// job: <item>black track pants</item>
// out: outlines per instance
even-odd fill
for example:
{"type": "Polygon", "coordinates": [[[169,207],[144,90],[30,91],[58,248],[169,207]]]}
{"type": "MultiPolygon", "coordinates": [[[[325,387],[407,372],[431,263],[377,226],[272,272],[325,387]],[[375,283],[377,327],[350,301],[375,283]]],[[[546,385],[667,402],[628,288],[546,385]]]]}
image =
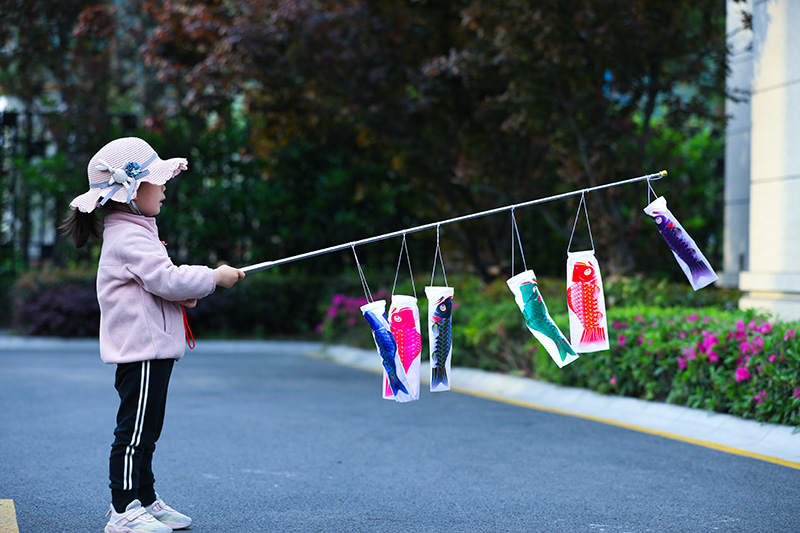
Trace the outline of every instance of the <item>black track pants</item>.
{"type": "Polygon", "coordinates": [[[163,424],[168,386],[175,359],[160,359],[133,363],[117,364],[115,387],[119,393],[120,405],[117,416],[117,425],[110,455],[110,487],[112,491],[112,503],[118,512],[122,512],[129,503],[138,498],[144,506],[151,504],[155,499],[152,458],[163,424]]]}

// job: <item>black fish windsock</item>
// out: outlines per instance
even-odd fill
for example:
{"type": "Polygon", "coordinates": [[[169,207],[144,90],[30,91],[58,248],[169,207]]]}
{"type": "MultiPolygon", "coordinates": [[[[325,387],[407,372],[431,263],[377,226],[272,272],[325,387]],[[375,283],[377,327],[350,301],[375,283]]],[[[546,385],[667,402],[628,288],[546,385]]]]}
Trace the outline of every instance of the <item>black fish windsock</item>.
{"type": "Polygon", "coordinates": [[[452,349],[452,319],[454,287],[429,286],[424,288],[429,303],[428,308],[428,325],[430,352],[430,368],[431,372],[430,391],[435,392],[447,391],[451,389],[450,381],[452,349]]]}
{"type": "Polygon", "coordinates": [[[669,246],[693,288],[696,291],[716,281],[718,277],[709,263],[695,242],[667,207],[666,199],[662,196],[650,203],[644,210],[654,221],[661,235],[669,246]]]}
{"type": "Polygon", "coordinates": [[[551,317],[539,290],[535,275],[532,270],[527,270],[506,281],[525,319],[526,325],[533,335],[542,345],[557,365],[562,368],[579,357],[551,317]]]}

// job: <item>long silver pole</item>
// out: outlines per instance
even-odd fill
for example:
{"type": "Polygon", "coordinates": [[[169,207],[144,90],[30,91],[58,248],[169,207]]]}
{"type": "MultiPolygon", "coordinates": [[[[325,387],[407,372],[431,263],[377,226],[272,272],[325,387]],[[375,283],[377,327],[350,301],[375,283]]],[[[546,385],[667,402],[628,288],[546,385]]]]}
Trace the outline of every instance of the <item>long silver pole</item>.
{"type": "Polygon", "coordinates": [[[276,266],[309,258],[366,244],[438,227],[448,224],[481,217],[532,205],[556,200],[598,190],[646,180],[656,180],[667,176],[667,171],[663,170],[656,173],[611,183],[565,193],[474,213],[392,232],[300,254],[273,261],[268,261],[240,268],[246,273],[256,272],[276,266]]]}

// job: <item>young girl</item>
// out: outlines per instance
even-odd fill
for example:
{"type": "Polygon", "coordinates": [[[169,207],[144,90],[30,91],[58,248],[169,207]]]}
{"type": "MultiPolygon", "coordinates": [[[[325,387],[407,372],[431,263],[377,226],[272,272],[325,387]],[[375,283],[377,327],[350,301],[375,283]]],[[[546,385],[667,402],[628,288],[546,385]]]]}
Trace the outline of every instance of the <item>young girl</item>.
{"type": "Polygon", "coordinates": [[[212,269],[206,266],[174,265],[169,258],[164,243],[159,239],[155,216],[160,213],[166,182],[188,167],[185,158],[161,159],[146,141],[138,138],[122,138],[110,142],[94,155],[88,165],[89,190],[70,202],[71,213],[64,225],[77,248],[83,247],[91,236],[100,237],[100,224],[94,210],[100,206],[110,211],[104,219],[97,277],[97,294],[101,312],[100,329],[100,355],[105,364],[117,364],[115,385],[120,401],[110,458],[110,483],[112,502],[105,533],[123,533],[136,531],[165,532],[189,527],[191,519],[167,506],[155,493],[152,458],[163,424],[168,384],[174,362],[184,355],[186,342],[183,306],[193,308],[198,300],[212,293],[218,284],[229,289],[246,274],[227,265],[212,269]]]}

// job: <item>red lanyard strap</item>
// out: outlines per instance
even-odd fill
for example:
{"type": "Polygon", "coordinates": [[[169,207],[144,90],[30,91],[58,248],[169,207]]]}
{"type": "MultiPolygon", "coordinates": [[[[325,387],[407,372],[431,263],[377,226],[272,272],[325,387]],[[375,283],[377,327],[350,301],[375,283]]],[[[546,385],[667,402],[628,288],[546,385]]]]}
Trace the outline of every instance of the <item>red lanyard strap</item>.
{"type": "Polygon", "coordinates": [[[186,312],[185,308],[182,304],[181,307],[183,313],[183,317],[186,337],[187,343],[190,349],[194,349],[195,343],[191,329],[190,329],[186,312]]]}

